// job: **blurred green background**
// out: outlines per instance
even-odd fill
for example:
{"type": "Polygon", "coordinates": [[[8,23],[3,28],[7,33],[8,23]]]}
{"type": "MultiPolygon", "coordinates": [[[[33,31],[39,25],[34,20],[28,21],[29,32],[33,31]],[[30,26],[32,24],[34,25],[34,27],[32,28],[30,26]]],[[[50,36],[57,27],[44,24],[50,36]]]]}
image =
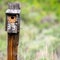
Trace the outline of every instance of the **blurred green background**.
{"type": "Polygon", "coordinates": [[[60,45],[60,0],[0,0],[0,60],[6,60],[7,56],[7,32],[5,30],[5,25],[6,17],[5,13],[8,7],[8,3],[12,2],[15,3],[13,2],[18,2],[20,3],[21,11],[20,16],[21,14],[20,23],[20,37],[18,51],[18,60],[58,60],[58,54],[60,49],[58,49],[60,45]]]}

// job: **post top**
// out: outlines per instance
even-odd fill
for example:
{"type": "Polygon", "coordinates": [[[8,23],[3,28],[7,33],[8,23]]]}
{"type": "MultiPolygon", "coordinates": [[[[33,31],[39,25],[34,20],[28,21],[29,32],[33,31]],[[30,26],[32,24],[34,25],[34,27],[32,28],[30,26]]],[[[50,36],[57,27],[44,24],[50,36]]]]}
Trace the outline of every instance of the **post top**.
{"type": "Polygon", "coordinates": [[[6,10],[6,14],[12,14],[10,13],[15,14],[20,14],[20,4],[18,3],[9,3],[8,5],[8,9],[6,10]]]}
{"type": "Polygon", "coordinates": [[[8,9],[20,9],[20,4],[18,3],[9,3],[8,5],[8,9]]]}

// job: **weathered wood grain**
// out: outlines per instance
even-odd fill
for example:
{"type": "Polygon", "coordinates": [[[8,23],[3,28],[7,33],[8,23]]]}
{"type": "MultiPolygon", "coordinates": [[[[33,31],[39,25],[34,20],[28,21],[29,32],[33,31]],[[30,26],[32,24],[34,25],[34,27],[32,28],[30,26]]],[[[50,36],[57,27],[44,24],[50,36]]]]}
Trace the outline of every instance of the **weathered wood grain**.
{"type": "Polygon", "coordinates": [[[9,3],[8,8],[6,11],[6,26],[5,30],[9,33],[15,33],[19,32],[20,26],[20,4],[18,3],[9,3]]]}
{"type": "Polygon", "coordinates": [[[8,33],[8,60],[17,60],[17,55],[18,49],[19,37],[19,33],[15,34],[14,33],[12,34],[8,33]]]}

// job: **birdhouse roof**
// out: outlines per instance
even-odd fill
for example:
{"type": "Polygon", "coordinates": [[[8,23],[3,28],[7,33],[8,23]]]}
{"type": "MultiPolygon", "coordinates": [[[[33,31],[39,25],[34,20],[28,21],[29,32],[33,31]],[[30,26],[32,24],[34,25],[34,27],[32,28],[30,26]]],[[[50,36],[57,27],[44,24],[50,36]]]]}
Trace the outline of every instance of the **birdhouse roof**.
{"type": "Polygon", "coordinates": [[[6,12],[6,14],[20,14],[20,10],[18,9],[7,9],[6,12]]]}

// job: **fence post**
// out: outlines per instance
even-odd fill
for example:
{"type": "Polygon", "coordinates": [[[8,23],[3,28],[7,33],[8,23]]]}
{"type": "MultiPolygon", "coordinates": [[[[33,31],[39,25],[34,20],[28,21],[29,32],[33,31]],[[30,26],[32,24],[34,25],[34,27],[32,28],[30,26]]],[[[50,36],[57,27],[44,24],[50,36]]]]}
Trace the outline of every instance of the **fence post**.
{"type": "Polygon", "coordinates": [[[19,38],[20,24],[20,7],[19,3],[9,3],[8,8],[6,11],[6,24],[5,29],[6,27],[5,31],[6,29],[8,36],[7,40],[8,38],[8,49],[7,47],[8,51],[7,49],[8,52],[7,53],[8,57],[7,55],[7,60],[17,60],[17,54],[18,50],[19,38]]]}

